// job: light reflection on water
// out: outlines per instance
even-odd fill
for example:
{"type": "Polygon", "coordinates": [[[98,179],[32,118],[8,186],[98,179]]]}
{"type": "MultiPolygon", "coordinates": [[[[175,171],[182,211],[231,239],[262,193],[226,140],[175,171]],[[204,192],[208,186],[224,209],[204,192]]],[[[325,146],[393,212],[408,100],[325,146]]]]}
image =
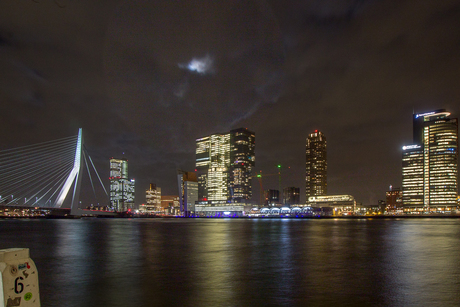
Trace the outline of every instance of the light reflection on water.
{"type": "Polygon", "coordinates": [[[460,247],[459,243],[460,219],[344,220],[272,219],[249,220],[245,219],[82,219],[78,220],[0,220],[0,248],[29,247],[39,270],[42,306],[308,306],[395,306],[460,306],[460,247]]]}

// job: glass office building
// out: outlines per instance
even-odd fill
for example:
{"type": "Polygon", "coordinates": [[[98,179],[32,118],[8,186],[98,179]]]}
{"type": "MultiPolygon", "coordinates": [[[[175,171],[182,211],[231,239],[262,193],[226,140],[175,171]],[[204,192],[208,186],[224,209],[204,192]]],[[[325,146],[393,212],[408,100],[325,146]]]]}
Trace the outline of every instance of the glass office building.
{"type": "Polygon", "coordinates": [[[244,201],[252,198],[252,171],[255,164],[255,134],[247,129],[243,128],[241,128],[230,131],[230,159],[229,186],[230,200],[245,202],[244,201]]]}
{"type": "Polygon", "coordinates": [[[243,201],[251,198],[252,195],[251,182],[252,169],[255,163],[255,134],[244,128],[239,128],[223,134],[215,134],[201,138],[196,140],[196,168],[198,184],[198,201],[243,201]]]}
{"type": "Polygon", "coordinates": [[[402,183],[403,193],[403,204],[406,211],[449,211],[449,208],[457,206],[458,188],[458,122],[457,118],[449,118],[450,113],[444,109],[420,114],[414,114],[413,123],[413,138],[414,144],[403,147],[402,183]]]}
{"type": "Polygon", "coordinates": [[[112,158],[110,161],[110,206],[114,211],[123,212],[127,211],[134,208],[135,186],[135,179],[128,180],[128,161],[125,159],[116,159],[112,158]]]}

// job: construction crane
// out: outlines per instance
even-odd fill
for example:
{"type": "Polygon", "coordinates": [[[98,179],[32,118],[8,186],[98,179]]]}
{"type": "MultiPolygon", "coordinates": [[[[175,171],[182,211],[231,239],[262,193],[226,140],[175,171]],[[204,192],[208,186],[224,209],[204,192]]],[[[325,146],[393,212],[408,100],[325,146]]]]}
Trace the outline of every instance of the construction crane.
{"type": "MultiPolygon", "coordinates": [[[[281,165],[277,165],[278,169],[278,173],[263,174],[261,169],[256,175],[250,177],[253,178],[257,178],[259,182],[260,186],[260,203],[261,205],[265,202],[263,201],[264,195],[263,185],[262,181],[263,177],[266,177],[278,175],[279,177],[279,191],[280,195],[282,193],[281,188],[281,165]]],[[[290,167],[287,168],[290,169],[290,167]]]]}

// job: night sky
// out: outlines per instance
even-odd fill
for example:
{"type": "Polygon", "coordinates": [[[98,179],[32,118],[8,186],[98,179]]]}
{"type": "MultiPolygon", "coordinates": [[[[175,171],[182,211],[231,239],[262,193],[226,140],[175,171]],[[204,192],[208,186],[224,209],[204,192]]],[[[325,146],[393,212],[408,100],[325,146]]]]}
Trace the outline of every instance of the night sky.
{"type": "MultiPolygon", "coordinates": [[[[171,0],[139,1],[1,0],[0,6],[0,150],[76,135],[80,126],[84,129],[85,144],[107,186],[110,157],[129,159],[129,175],[136,179],[136,203],[145,202],[145,191],[151,181],[161,187],[164,195],[177,194],[176,169],[195,170],[195,138],[244,126],[256,133],[256,170],[268,174],[277,173],[277,163],[283,166],[282,187],[295,186],[301,189],[301,201],[305,202],[305,147],[307,135],[317,129],[326,134],[328,145],[328,194],[350,194],[365,205],[372,205],[383,199],[390,184],[398,188],[401,184],[401,146],[412,143],[412,114],[445,108],[458,118],[460,110],[460,1],[440,0],[347,0],[279,1],[171,0]]],[[[278,175],[264,178],[263,188],[278,189],[278,175]]],[[[89,190],[85,187],[81,199],[93,203],[89,190]]],[[[254,200],[258,200],[259,184],[253,181],[254,200]]]]}

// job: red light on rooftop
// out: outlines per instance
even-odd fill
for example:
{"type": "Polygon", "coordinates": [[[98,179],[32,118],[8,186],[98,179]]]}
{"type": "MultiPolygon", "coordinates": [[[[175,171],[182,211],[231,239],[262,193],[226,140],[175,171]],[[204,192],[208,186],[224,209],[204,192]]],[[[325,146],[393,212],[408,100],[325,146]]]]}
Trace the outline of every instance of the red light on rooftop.
{"type": "Polygon", "coordinates": [[[319,132],[317,131],[319,130],[315,130],[315,133],[319,132]]]}

